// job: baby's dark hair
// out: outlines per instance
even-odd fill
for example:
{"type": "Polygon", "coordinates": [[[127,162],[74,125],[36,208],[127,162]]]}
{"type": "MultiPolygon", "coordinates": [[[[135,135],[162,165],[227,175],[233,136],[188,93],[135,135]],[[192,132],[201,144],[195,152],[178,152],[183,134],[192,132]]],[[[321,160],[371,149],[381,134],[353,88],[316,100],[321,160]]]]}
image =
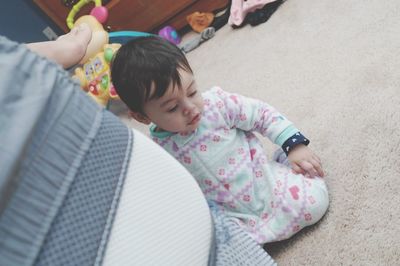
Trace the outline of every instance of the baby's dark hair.
{"type": "Polygon", "coordinates": [[[146,37],[141,37],[134,39],[123,45],[117,52],[112,62],[111,69],[112,82],[120,98],[128,107],[131,111],[143,113],[143,106],[146,101],[159,98],[163,96],[172,82],[174,88],[177,84],[181,89],[181,78],[178,71],[180,69],[193,73],[191,68],[183,52],[176,46],[168,41],[156,36],[150,36],[146,37]],[[153,85],[155,89],[151,95],[151,89],[153,85]]]}

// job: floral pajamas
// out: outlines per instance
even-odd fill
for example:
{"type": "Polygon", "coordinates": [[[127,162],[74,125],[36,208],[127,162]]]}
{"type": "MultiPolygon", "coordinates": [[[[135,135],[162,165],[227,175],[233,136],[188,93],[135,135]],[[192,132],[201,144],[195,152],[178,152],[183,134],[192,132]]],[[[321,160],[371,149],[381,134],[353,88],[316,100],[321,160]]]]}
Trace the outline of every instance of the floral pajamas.
{"type": "Polygon", "coordinates": [[[189,134],[175,134],[167,132],[154,132],[155,124],[151,128],[151,133],[154,140],[184,165],[196,179],[206,198],[217,203],[225,213],[234,219],[260,244],[286,239],[290,237],[301,229],[318,221],[326,212],[329,202],[327,188],[322,178],[307,178],[299,174],[294,174],[288,166],[283,163],[268,160],[261,143],[252,131],[258,132],[280,146],[298,131],[291,122],[266,103],[239,95],[226,92],[218,88],[213,88],[203,94],[205,106],[199,126],[196,131],[189,134]]]}

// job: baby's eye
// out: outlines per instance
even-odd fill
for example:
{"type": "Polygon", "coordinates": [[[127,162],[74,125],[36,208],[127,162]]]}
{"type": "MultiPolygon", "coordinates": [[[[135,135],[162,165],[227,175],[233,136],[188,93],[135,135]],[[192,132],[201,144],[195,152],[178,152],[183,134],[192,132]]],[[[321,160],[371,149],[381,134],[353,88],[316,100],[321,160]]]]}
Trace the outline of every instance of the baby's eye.
{"type": "Polygon", "coordinates": [[[192,97],[196,95],[197,93],[197,91],[192,92],[190,95],[189,93],[189,97],[192,97]]]}
{"type": "Polygon", "coordinates": [[[176,111],[178,107],[176,104],[173,108],[168,109],[168,112],[171,113],[172,113],[176,111]]]}

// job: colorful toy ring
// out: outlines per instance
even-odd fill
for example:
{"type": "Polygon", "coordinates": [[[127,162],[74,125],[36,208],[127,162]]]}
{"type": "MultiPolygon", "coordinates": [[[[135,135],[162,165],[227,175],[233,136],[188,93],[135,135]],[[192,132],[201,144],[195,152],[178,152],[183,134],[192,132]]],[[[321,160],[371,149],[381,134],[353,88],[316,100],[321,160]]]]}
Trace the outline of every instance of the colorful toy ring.
{"type": "Polygon", "coordinates": [[[79,12],[81,8],[91,2],[95,2],[95,6],[90,13],[90,15],[94,16],[100,23],[104,23],[107,20],[108,16],[108,11],[106,7],[102,6],[102,4],[101,0],[81,0],[73,6],[70,12],[67,17],[66,22],[70,30],[74,27],[74,19],[75,15],[79,12]]]}

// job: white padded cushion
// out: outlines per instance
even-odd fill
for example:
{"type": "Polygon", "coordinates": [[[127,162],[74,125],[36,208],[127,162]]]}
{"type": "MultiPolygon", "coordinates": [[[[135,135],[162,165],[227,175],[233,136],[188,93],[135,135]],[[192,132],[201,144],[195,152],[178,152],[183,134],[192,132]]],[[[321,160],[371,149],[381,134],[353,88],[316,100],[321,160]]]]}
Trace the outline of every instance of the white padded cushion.
{"type": "Polygon", "coordinates": [[[107,247],[103,263],[107,265],[207,265],[212,235],[212,223],[208,207],[201,191],[193,177],[173,158],[169,154],[147,137],[134,129],[134,142],[131,160],[107,247]]]}

